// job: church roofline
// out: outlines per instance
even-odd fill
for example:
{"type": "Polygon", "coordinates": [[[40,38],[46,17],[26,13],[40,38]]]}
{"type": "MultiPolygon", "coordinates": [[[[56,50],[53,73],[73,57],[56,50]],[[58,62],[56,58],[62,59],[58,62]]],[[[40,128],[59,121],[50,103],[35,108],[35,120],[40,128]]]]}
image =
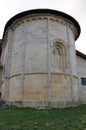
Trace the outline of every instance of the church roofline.
{"type": "Polygon", "coordinates": [[[63,17],[69,20],[74,24],[77,29],[77,33],[78,31],[76,38],[75,39],[76,41],[79,36],[81,31],[81,30],[78,22],[71,16],[67,14],[56,10],[48,9],[32,9],[34,10],[30,10],[22,12],[12,17],[6,24],[4,30],[3,36],[2,40],[4,37],[5,33],[8,28],[14,21],[19,19],[25,16],[33,14],[38,14],[42,13],[40,14],[44,13],[48,14],[46,13],[51,14],[63,17]]]}
{"type": "Polygon", "coordinates": [[[86,55],[83,53],[77,50],[76,51],[76,55],[77,55],[86,60],[86,55]]]}

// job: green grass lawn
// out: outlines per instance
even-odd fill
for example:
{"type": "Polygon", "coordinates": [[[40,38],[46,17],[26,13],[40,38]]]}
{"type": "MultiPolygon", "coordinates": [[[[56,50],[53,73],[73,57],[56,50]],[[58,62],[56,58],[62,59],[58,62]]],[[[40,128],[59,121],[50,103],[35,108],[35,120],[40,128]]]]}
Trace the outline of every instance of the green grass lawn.
{"type": "Polygon", "coordinates": [[[81,106],[70,108],[53,109],[45,110],[40,110],[28,108],[20,108],[14,107],[0,108],[0,130],[86,130],[86,105],[79,105],[81,106]]]}

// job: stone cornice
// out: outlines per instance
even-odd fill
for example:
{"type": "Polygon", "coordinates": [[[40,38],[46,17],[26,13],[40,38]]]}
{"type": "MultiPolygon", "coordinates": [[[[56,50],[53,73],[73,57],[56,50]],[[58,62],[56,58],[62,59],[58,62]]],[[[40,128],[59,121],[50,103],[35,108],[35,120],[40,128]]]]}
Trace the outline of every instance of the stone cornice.
{"type": "Polygon", "coordinates": [[[44,14],[40,14],[39,16],[35,14],[36,15],[29,15],[28,17],[28,15],[24,17],[14,21],[10,27],[13,31],[20,25],[24,23],[25,22],[33,21],[38,20],[45,20],[49,19],[51,21],[59,23],[65,26],[66,25],[71,29],[75,38],[76,38],[77,34],[78,33],[76,28],[74,24],[72,22],[65,18],[58,16],[57,17],[54,15],[46,14],[48,15],[44,14]]]}
{"type": "Polygon", "coordinates": [[[73,23],[69,20],[60,16],[56,16],[51,14],[38,14],[40,15],[34,14],[30,14],[32,15],[23,16],[25,17],[16,20],[10,25],[12,26],[8,26],[10,27],[6,30],[3,40],[2,38],[2,42],[4,45],[4,47],[7,42],[8,30],[11,29],[14,31],[19,25],[29,22],[37,20],[47,20],[47,19],[51,21],[56,22],[65,26],[68,26],[71,30],[73,33],[74,38],[76,38],[77,34],[78,36],[77,32],[78,34],[77,29],[73,23]]]}
{"type": "Polygon", "coordinates": [[[4,36],[10,25],[12,25],[14,21],[19,20],[25,17],[34,15],[34,14],[38,16],[45,14],[48,15],[52,15],[56,17],[62,17],[62,18],[67,20],[71,22],[73,25],[73,27],[74,25],[77,31],[78,32],[74,34],[77,34],[75,36],[75,40],[79,37],[80,33],[80,27],[78,23],[74,18],[69,15],[59,11],[48,9],[36,9],[32,10],[26,11],[16,15],[9,20],[6,25],[4,30],[3,39],[4,37],[4,36]]]}

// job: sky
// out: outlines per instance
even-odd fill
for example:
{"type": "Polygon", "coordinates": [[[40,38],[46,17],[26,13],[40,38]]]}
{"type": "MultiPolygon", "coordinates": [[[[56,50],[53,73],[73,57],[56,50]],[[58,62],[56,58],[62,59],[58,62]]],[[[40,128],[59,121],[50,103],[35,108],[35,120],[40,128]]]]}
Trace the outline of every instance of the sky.
{"type": "Polygon", "coordinates": [[[85,22],[86,18],[86,0],[0,0],[0,39],[2,39],[4,28],[6,23],[10,18],[19,13],[27,10],[41,8],[47,8],[56,10],[61,11],[72,16],[73,17],[77,20],[81,28],[81,33],[79,37],[75,43],[76,49],[85,54],[86,54],[86,35],[85,37],[86,31],[86,20],[85,22]]]}

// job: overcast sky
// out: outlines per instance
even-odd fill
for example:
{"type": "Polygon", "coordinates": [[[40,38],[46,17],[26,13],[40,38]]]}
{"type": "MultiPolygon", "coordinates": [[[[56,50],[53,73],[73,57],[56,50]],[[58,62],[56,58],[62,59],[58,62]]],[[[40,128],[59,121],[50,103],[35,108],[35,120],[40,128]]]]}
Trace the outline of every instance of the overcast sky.
{"type": "Polygon", "coordinates": [[[0,0],[0,38],[2,38],[4,27],[7,21],[13,16],[23,11],[29,10],[31,9],[42,8],[46,8],[58,10],[66,13],[70,15],[76,19],[79,23],[81,27],[81,34],[77,41],[76,40],[75,46],[76,44],[76,49],[86,54],[86,35],[85,37],[86,33],[86,0],[0,0]]]}

